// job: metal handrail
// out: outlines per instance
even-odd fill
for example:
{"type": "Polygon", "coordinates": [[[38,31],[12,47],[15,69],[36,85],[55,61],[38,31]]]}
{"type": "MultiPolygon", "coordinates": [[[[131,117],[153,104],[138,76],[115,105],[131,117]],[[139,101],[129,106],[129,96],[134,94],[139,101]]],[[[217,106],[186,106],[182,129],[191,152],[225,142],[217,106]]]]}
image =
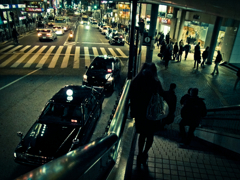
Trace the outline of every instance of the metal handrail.
{"type": "Polygon", "coordinates": [[[115,112],[113,120],[110,125],[108,135],[98,140],[96,140],[86,145],[76,149],[58,158],[35,169],[15,179],[18,180],[23,180],[27,179],[36,180],[42,180],[40,179],[49,180],[55,179],[62,180],[69,179],[73,180],[88,179],[95,180],[105,176],[109,173],[116,161],[119,146],[121,137],[120,133],[123,127],[127,113],[128,113],[128,107],[123,107],[128,105],[128,94],[130,86],[130,80],[127,80],[124,87],[123,92],[120,98],[119,103],[115,112]]]}

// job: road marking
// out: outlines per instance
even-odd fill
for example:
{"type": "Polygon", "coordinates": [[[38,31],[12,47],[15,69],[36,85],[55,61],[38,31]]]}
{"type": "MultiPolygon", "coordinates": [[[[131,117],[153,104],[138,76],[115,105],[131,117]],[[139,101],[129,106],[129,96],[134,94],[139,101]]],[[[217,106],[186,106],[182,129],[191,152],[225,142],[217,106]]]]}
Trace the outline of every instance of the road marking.
{"type": "Polygon", "coordinates": [[[52,60],[48,67],[49,68],[54,68],[58,59],[63,48],[63,46],[59,46],[59,47],[52,60]]]}
{"type": "Polygon", "coordinates": [[[35,54],[23,67],[23,68],[27,68],[31,66],[32,64],[38,57],[42,52],[42,50],[43,52],[46,47],[47,49],[47,46],[44,46],[36,53],[35,54]]]}
{"type": "Polygon", "coordinates": [[[112,55],[113,56],[117,57],[117,55],[112,48],[108,48],[110,52],[112,55]]]}
{"type": "Polygon", "coordinates": [[[89,66],[90,64],[90,59],[88,47],[84,47],[85,61],[85,66],[89,66]]]}
{"type": "Polygon", "coordinates": [[[101,50],[103,55],[107,55],[107,53],[103,47],[100,47],[100,51],[101,50]]]}
{"type": "Polygon", "coordinates": [[[41,68],[38,69],[31,72],[26,75],[22,76],[24,77],[19,78],[16,80],[0,88],[0,90],[2,90],[11,85],[15,83],[28,76],[32,74],[41,69],[41,68]]]}
{"type": "Polygon", "coordinates": [[[78,38],[78,32],[80,28],[80,26],[78,26],[76,33],[75,42],[77,42],[78,38]]]}
{"type": "Polygon", "coordinates": [[[62,62],[61,67],[62,68],[67,68],[68,63],[71,51],[72,46],[68,46],[66,52],[66,53],[62,62]]]}
{"type": "Polygon", "coordinates": [[[93,51],[95,57],[99,55],[96,47],[92,47],[93,51]]]}
{"type": "Polygon", "coordinates": [[[22,48],[22,45],[18,45],[18,46],[6,52],[6,54],[2,54],[4,55],[0,56],[0,59],[2,59],[8,55],[10,54],[8,53],[11,53],[20,48],[21,46],[22,48]]]}
{"type": "Polygon", "coordinates": [[[51,47],[45,54],[39,62],[36,67],[38,68],[42,68],[42,67],[48,58],[51,54],[51,53],[56,46],[51,46],[51,47]]]}
{"type": "Polygon", "coordinates": [[[39,47],[40,46],[35,46],[27,52],[17,61],[11,66],[11,68],[15,68],[16,67],[20,64],[23,62],[21,61],[24,61],[33,51],[39,47]]]}
{"type": "MultiPolygon", "coordinates": [[[[5,61],[1,64],[0,63],[0,67],[4,67],[8,64],[13,60],[16,58],[18,58],[16,57],[20,54],[15,54],[10,57],[5,61]]],[[[27,46],[22,49],[19,51],[23,52],[31,46],[27,46]]]]}
{"type": "Polygon", "coordinates": [[[80,66],[79,60],[80,54],[80,46],[76,46],[75,50],[74,59],[74,63],[73,68],[79,68],[80,66]]]}
{"type": "Polygon", "coordinates": [[[121,54],[122,58],[127,58],[127,57],[122,51],[120,48],[116,48],[117,51],[121,54]]]}
{"type": "Polygon", "coordinates": [[[1,50],[0,49],[0,53],[12,47],[14,45],[10,45],[6,47],[1,50]]]}

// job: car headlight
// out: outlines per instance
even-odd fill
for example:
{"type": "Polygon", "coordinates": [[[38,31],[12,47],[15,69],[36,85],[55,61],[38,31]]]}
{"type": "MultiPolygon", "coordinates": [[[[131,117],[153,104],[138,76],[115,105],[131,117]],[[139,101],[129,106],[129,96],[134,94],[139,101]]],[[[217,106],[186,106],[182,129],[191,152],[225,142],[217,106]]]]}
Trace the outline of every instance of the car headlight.
{"type": "Polygon", "coordinates": [[[87,75],[85,73],[83,76],[83,81],[86,82],[87,82],[87,75]]]}
{"type": "Polygon", "coordinates": [[[106,74],[105,77],[106,80],[109,81],[113,81],[114,78],[110,75],[112,74],[106,74]]]}
{"type": "Polygon", "coordinates": [[[88,23],[89,25],[89,22],[88,23]]]}
{"type": "Polygon", "coordinates": [[[64,30],[67,30],[66,26],[65,28],[64,26],[64,30]]]}
{"type": "Polygon", "coordinates": [[[83,21],[81,21],[81,24],[83,24],[83,21]]]}
{"type": "Polygon", "coordinates": [[[26,159],[26,155],[23,153],[14,152],[14,157],[17,158],[22,159],[26,159]]]}

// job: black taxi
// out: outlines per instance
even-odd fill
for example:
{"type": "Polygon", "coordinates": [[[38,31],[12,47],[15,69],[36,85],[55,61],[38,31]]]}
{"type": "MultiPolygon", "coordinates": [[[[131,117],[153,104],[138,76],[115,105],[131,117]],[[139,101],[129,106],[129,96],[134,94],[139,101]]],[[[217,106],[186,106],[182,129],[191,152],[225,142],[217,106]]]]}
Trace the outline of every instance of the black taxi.
{"type": "Polygon", "coordinates": [[[83,80],[82,84],[90,86],[92,86],[105,87],[103,88],[110,91],[114,91],[117,81],[120,76],[121,70],[121,63],[119,58],[117,57],[112,56],[108,55],[102,55],[95,57],[89,67],[85,66],[87,70],[83,76],[83,80]]]}
{"type": "Polygon", "coordinates": [[[97,87],[90,87],[83,85],[67,85],[59,90],[47,103],[41,114],[37,120],[32,126],[24,137],[22,132],[17,133],[21,140],[14,152],[14,159],[16,163],[31,165],[36,165],[36,166],[44,164],[73,150],[84,144],[89,142],[97,121],[101,115],[102,105],[104,98],[104,89],[97,87]]]}

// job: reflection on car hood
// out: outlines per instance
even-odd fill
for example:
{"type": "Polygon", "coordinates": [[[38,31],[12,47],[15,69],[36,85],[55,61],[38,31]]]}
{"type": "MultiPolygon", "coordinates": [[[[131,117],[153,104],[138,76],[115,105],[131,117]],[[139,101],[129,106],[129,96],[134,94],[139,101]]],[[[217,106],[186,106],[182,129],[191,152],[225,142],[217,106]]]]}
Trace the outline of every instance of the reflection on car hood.
{"type": "Polygon", "coordinates": [[[45,124],[35,123],[32,127],[29,132],[24,138],[22,142],[22,145],[21,152],[25,152],[29,154],[48,157],[53,157],[62,155],[68,152],[72,144],[72,141],[76,136],[79,130],[80,126],[65,126],[57,124],[52,123],[50,124],[45,124]]]}

